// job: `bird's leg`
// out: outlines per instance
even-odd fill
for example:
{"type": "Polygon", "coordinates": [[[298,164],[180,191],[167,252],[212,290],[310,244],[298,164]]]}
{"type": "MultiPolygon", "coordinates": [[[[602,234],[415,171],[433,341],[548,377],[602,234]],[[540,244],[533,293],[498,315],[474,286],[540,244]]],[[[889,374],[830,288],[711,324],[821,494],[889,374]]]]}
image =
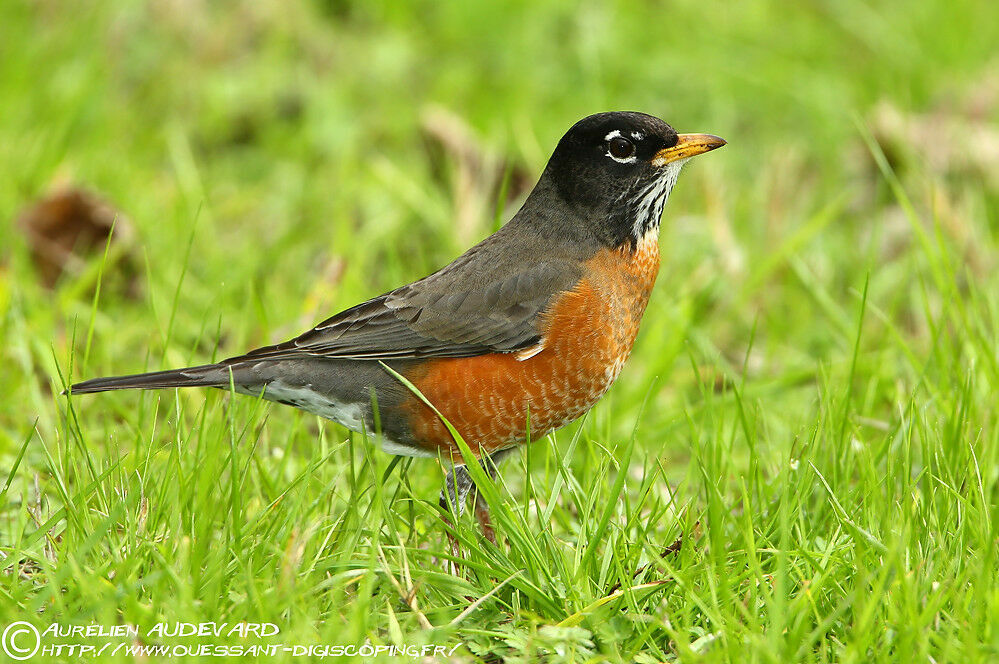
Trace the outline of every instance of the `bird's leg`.
{"type": "Polygon", "coordinates": [[[439,503],[443,511],[442,519],[449,528],[447,534],[451,547],[452,552],[457,558],[460,554],[460,549],[457,541],[450,529],[453,525],[446,515],[451,511],[452,505],[459,518],[463,512],[469,493],[474,486],[470,475],[465,465],[454,465],[447,475],[439,499],[439,503]]]}
{"type": "MultiPolygon", "coordinates": [[[[485,538],[495,545],[496,541],[494,529],[492,525],[488,503],[474,484],[472,490],[473,511],[485,538]]],[[[509,448],[495,452],[483,458],[481,462],[483,468],[489,475],[491,480],[495,481],[497,474],[497,464],[500,459],[507,455],[509,448]]]]}
{"type": "MultiPolygon", "coordinates": [[[[489,511],[489,506],[476,487],[466,466],[462,465],[455,465],[447,475],[440,497],[440,505],[445,514],[449,512],[453,506],[458,516],[463,513],[466,501],[471,498],[475,516],[486,539],[495,544],[495,532],[492,526],[489,511]]],[[[489,475],[491,479],[495,480],[497,472],[496,463],[510,450],[501,450],[484,457],[480,462],[483,468],[489,475]]],[[[452,551],[456,556],[460,553],[457,542],[449,530],[448,537],[451,544],[452,551]]],[[[453,526],[445,515],[443,518],[448,526],[453,526]]]]}

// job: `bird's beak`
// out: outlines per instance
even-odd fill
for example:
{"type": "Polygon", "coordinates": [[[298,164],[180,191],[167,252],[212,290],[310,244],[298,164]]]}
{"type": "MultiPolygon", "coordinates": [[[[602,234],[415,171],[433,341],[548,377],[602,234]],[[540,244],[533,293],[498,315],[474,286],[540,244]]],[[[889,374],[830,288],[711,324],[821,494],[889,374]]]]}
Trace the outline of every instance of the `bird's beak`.
{"type": "Polygon", "coordinates": [[[652,165],[656,167],[661,167],[673,162],[690,158],[726,145],[726,141],[719,137],[708,134],[680,134],[676,145],[663,149],[656,153],[651,161],[652,165]]]}

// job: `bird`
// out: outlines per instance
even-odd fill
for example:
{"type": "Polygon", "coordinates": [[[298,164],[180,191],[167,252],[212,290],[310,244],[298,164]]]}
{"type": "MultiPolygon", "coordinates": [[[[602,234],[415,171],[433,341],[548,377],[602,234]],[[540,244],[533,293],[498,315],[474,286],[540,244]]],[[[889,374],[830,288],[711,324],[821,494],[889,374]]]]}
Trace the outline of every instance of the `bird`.
{"type": "Polygon", "coordinates": [[[680,134],[660,118],[640,112],[618,111],[593,114],[576,122],[558,142],[536,184],[516,214],[496,231],[436,272],[337,313],[293,339],[210,364],[156,372],[90,379],[69,386],[69,396],[123,389],[158,389],[203,386],[225,389],[296,407],[360,432],[378,436],[383,450],[394,455],[441,458],[449,468],[438,500],[443,514],[462,513],[469,502],[485,538],[496,543],[488,505],[475,485],[448,422],[493,479],[498,461],[530,437],[536,439],[575,421],[597,403],[618,376],[630,354],[660,268],[659,238],[662,212],[683,165],[691,158],[727,144],[712,134],[680,134]]]}

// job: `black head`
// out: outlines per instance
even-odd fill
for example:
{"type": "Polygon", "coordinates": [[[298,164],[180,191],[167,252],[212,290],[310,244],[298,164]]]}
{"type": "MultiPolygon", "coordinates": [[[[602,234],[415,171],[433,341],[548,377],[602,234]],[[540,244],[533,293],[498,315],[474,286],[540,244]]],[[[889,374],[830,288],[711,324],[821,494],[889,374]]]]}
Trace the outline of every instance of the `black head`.
{"type": "Polygon", "coordinates": [[[616,246],[629,243],[635,245],[649,232],[657,233],[663,207],[682,165],[691,157],[724,145],[725,140],[706,134],[679,134],[669,125],[656,117],[636,112],[609,112],[589,116],[576,123],[560,140],[550,159],[543,178],[548,178],[562,200],[573,209],[575,216],[595,225],[592,230],[607,243],[616,246]]]}

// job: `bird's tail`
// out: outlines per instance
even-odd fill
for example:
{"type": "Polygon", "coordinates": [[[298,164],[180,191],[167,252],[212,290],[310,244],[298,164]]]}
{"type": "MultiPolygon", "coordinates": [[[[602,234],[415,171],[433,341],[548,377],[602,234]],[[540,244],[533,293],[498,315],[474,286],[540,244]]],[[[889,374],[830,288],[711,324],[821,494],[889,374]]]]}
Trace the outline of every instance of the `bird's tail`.
{"type": "Polygon", "coordinates": [[[229,367],[224,364],[212,364],[180,369],[93,379],[72,385],[67,392],[74,394],[82,394],[124,389],[155,389],[200,386],[223,386],[229,384],[229,367]]]}

